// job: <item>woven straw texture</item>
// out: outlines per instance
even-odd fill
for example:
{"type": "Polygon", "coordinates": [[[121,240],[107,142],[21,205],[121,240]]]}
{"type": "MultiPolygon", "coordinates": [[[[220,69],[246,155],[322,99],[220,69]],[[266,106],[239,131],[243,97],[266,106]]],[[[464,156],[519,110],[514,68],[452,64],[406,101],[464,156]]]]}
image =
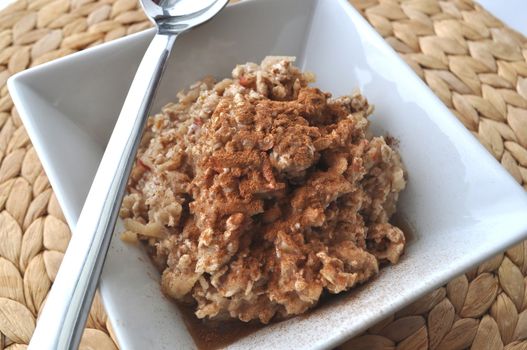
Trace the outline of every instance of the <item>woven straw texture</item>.
{"type": "MultiPolygon", "coordinates": [[[[25,69],[94,45],[145,29],[150,26],[134,0],[21,0],[0,12],[0,349],[25,349],[34,329],[38,316],[56,274],[71,234],[41,166],[4,84],[10,75],[25,69]]],[[[403,57],[441,99],[527,190],[527,40],[469,1],[459,0],[413,0],[405,1],[351,0],[370,22],[403,57]]],[[[343,349],[527,349],[527,244],[523,242],[454,280],[373,327],[364,334],[342,345],[343,349]]],[[[110,324],[97,294],[91,311],[80,349],[116,349],[110,324]]]]}

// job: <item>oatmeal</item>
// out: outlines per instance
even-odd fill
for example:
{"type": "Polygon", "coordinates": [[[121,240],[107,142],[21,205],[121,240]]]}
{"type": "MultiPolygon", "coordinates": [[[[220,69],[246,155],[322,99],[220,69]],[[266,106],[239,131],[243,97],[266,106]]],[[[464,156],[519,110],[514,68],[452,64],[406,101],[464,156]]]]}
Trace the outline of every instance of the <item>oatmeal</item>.
{"type": "Polygon", "coordinates": [[[368,137],[366,119],[373,109],[360,93],[337,98],[308,85],[314,78],[300,71],[289,57],[267,57],[260,65],[249,63],[235,67],[231,78],[216,82],[211,77],[195,84],[186,92],[178,94],[179,102],[166,105],[160,113],[150,118],[131,176],[121,212],[127,231],[124,238],[143,240],[162,273],[161,288],[165,294],[180,301],[194,304],[196,317],[216,319],[238,318],[243,321],[258,320],[266,324],[271,320],[300,314],[315,306],[323,292],[341,293],[377,275],[381,263],[396,263],[404,250],[405,240],[403,232],[388,222],[395,210],[399,192],[405,187],[403,168],[399,156],[383,137],[368,137]]]}

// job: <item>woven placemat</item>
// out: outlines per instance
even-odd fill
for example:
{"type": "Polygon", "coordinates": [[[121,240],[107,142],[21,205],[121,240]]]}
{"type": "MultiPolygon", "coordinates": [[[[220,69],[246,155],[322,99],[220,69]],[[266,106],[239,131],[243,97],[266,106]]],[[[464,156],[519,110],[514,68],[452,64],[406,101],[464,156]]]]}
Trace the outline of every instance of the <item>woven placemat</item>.
{"type": "MultiPolygon", "coordinates": [[[[70,237],[70,232],[50,186],[9,95],[5,83],[9,76],[22,70],[94,45],[145,29],[149,26],[135,0],[20,0],[0,13],[0,349],[25,349],[34,329],[37,317],[53,281],[70,237]]],[[[468,0],[411,0],[405,1],[351,0],[370,22],[404,58],[442,100],[521,184],[527,189],[527,39],[505,27],[502,23],[468,0]]],[[[527,243],[523,242],[452,281],[373,327],[364,334],[342,345],[341,349],[490,349],[527,350],[527,243]]],[[[116,349],[110,326],[98,295],[91,311],[80,349],[116,349]]]]}

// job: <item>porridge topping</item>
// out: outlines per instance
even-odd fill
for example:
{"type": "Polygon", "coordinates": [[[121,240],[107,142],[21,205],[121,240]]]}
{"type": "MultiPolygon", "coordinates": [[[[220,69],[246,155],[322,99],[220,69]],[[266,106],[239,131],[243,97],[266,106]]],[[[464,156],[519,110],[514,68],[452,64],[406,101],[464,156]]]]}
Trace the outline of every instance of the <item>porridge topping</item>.
{"type": "Polygon", "coordinates": [[[179,102],[169,104],[158,114],[150,118],[129,183],[129,193],[123,202],[121,216],[125,218],[126,238],[135,234],[146,243],[154,261],[162,271],[162,291],[177,300],[196,304],[197,317],[216,319],[237,318],[244,321],[257,319],[266,324],[272,319],[300,314],[316,305],[323,292],[340,293],[373,277],[383,262],[396,263],[403,252],[405,241],[403,231],[389,223],[400,191],[405,187],[403,168],[399,156],[383,137],[369,137],[367,117],[373,109],[361,94],[336,98],[308,85],[314,77],[297,69],[290,57],[268,57],[259,65],[251,63],[235,67],[231,78],[216,82],[209,77],[195,84],[185,93],[178,94],[179,102]]]}

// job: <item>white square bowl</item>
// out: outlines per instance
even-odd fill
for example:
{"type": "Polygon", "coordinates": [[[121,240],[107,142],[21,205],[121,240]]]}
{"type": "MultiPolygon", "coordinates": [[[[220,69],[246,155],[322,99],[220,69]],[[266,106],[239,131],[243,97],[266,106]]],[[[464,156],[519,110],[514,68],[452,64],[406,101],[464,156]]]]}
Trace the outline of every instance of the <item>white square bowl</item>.
{"type": "MultiPolygon", "coordinates": [[[[209,73],[224,78],[237,63],[260,60],[270,54],[298,56],[297,64],[303,69],[315,72],[318,78],[316,85],[337,95],[346,94],[358,86],[376,108],[371,126],[376,134],[388,133],[400,140],[400,151],[408,172],[408,185],[399,202],[399,210],[413,228],[413,236],[400,263],[382,270],[379,277],[362,287],[338,297],[308,315],[269,325],[229,346],[234,349],[310,349],[330,347],[357,334],[379,320],[473,266],[527,236],[527,197],[523,190],[472,136],[354,9],[345,0],[253,0],[230,6],[211,22],[179,38],[153,108],[155,112],[164,104],[175,99],[176,92],[209,73]]],[[[150,30],[63,58],[18,74],[9,81],[10,91],[70,225],[74,227],[93,177],[135,71],[154,31],[150,30]]],[[[195,347],[176,306],[162,296],[158,287],[159,275],[142,249],[124,244],[114,236],[101,281],[101,294],[122,349],[183,349],[195,347]]]]}

